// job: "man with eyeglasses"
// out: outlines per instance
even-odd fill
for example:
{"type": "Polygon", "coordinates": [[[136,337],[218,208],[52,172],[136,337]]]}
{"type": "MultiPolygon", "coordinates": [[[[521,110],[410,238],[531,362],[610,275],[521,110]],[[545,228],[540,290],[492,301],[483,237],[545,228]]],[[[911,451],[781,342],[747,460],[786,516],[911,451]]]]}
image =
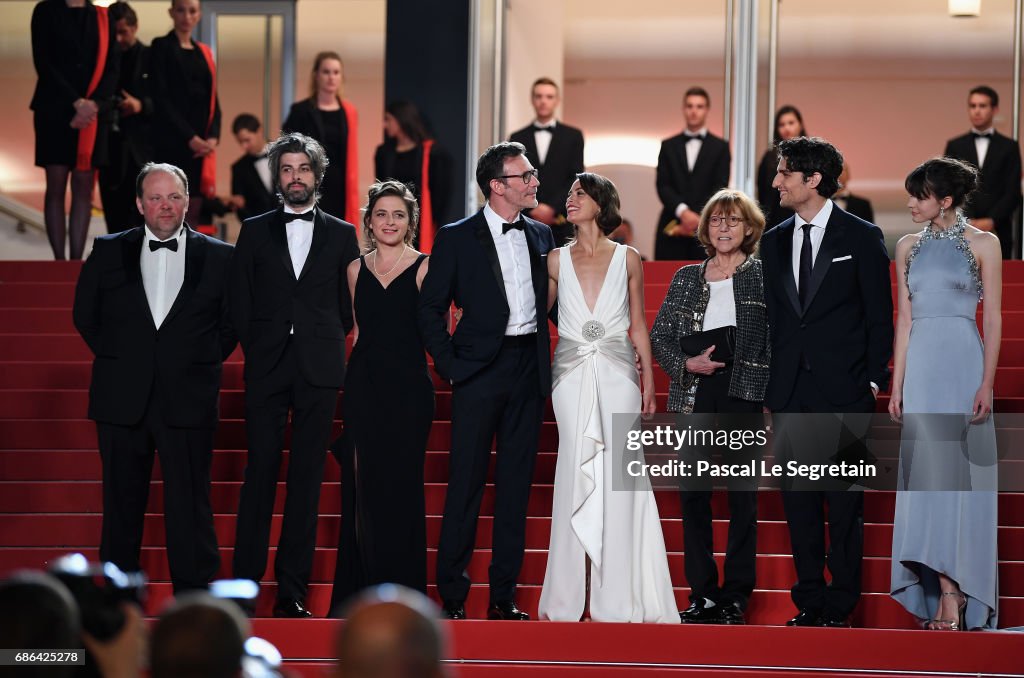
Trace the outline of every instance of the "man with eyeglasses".
{"type": "Polygon", "coordinates": [[[548,283],[546,257],[555,244],[548,226],[522,215],[522,211],[536,206],[539,182],[522,143],[504,142],[488,148],[478,161],[475,178],[487,202],[481,212],[441,229],[435,238],[429,271],[422,285],[418,315],[420,330],[439,376],[452,383],[452,422],[449,478],[437,559],[437,584],[446,618],[465,619],[465,601],[472,585],[466,571],[473,554],[479,512],[490,460],[492,441],[496,440],[495,493],[488,619],[524,620],[530,617],[516,606],[514,595],[525,547],[526,514],[545,401],[551,386],[550,342],[546,316],[548,283]],[[453,300],[462,314],[453,335],[448,333],[448,313],[453,300]]]}

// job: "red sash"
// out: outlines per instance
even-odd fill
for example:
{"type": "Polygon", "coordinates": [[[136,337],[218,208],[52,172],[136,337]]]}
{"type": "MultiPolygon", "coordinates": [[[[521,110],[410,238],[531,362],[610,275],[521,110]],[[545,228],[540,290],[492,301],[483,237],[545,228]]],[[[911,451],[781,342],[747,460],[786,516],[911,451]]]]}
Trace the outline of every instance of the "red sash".
{"type": "Polygon", "coordinates": [[[431,196],[429,186],[429,165],[430,153],[434,140],[424,140],[422,144],[422,164],[420,182],[421,195],[420,200],[419,247],[422,252],[430,254],[435,233],[435,225],[433,220],[431,196]]]}
{"type": "Polygon", "coordinates": [[[345,192],[345,211],[344,220],[356,226],[357,236],[360,230],[361,219],[360,214],[361,209],[358,168],[358,137],[357,133],[358,117],[355,107],[347,101],[341,100],[341,104],[347,120],[346,159],[345,192]]]}
{"type": "MultiPolygon", "coordinates": [[[[217,93],[216,88],[217,81],[216,66],[212,51],[208,45],[197,41],[196,43],[206,62],[211,75],[211,92],[209,106],[209,112],[205,138],[209,138],[216,110],[217,93]]],[[[204,197],[211,198],[216,195],[216,153],[212,152],[203,157],[200,179],[200,192],[204,197]]]]}
{"type": "MultiPolygon", "coordinates": [[[[109,47],[109,24],[107,7],[95,7],[98,33],[98,41],[95,67],[86,93],[84,98],[88,99],[92,97],[102,78],[105,69],[109,47]]],[[[92,157],[97,136],[98,120],[94,120],[90,125],[79,130],[76,158],[76,170],[84,171],[92,169],[92,157]]]]}

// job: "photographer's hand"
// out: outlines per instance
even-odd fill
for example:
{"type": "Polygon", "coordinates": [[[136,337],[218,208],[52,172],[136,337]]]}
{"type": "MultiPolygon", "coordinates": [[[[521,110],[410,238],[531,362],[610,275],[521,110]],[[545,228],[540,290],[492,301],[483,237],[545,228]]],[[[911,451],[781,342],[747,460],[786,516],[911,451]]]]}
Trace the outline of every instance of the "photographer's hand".
{"type": "Polygon", "coordinates": [[[146,628],[141,611],[137,605],[130,603],[122,603],[125,619],[125,624],[118,634],[106,642],[100,642],[85,632],[81,633],[84,643],[96,661],[103,678],[138,678],[141,673],[147,646],[146,628]]]}

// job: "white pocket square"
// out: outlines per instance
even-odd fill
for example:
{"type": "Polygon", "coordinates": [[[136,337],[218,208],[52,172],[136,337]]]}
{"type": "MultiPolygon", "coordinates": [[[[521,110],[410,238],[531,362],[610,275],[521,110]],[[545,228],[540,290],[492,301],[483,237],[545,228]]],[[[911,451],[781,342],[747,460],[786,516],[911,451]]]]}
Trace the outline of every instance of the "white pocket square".
{"type": "Polygon", "coordinates": [[[845,256],[833,258],[832,261],[833,263],[838,262],[844,261],[852,259],[852,255],[845,255],[845,256]]]}

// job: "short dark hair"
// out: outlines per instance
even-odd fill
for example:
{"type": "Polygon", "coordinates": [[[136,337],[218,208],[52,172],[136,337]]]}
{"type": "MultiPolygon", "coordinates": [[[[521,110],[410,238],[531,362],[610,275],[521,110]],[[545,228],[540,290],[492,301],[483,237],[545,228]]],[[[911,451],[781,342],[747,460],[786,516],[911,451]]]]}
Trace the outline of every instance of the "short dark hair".
{"type": "Polygon", "coordinates": [[[185,194],[188,195],[189,186],[186,174],[177,166],[167,163],[160,163],[148,162],[142,168],[136,180],[136,195],[140,200],[143,196],[143,185],[146,178],[150,174],[157,172],[164,172],[170,174],[178,179],[182,186],[185,194]]]}
{"type": "Polygon", "coordinates": [[[615,186],[610,180],[603,176],[588,172],[583,172],[576,175],[582,189],[598,205],[599,211],[595,221],[605,235],[612,233],[623,221],[619,211],[621,206],[619,195],[615,186]]]}
{"type": "Polygon", "coordinates": [[[843,158],[840,152],[823,138],[802,136],[780,142],[776,145],[778,156],[786,160],[788,170],[803,173],[805,182],[815,173],[819,173],[822,177],[816,188],[819,195],[829,199],[840,188],[838,179],[843,169],[843,158]]]}
{"type": "Polygon", "coordinates": [[[245,616],[234,603],[213,597],[207,593],[189,593],[181,595],[157,622],[153,629],[151,640],[151,677],[156,678],[176,678],[183,676],[210,678],[232,678],[240,673],[245,652],[244,645],[250,634],[249,623],[245,616]]]}
{"type": "Polygon", "coordinates": [[[777,110],[774,120],[773,133],[773,138],[775,145],[782,140],[778,130],[780,120],[784,115],[791,114],[796,117],[800,125],[800,132],[798,136],[807,136],[806,128],[804,127],[804,123],[801,112],[795,106],[789,105],[784,105],[777,110]]]}
{"type": "Polygon", "coordinates": [[[407,245],[411,244],[416,237],[419,219],[419,204],[412,190],[405,184],[397,180],[391,179],[376,182],[369,187],[367,203],[363,210],[363,248],[365,253],[377,248],[376,240],[370,227],[372,212],[377,201],[381,198],[391,196],[400,198],[404,201],[409,215],[409,228],[404,240],[407,245]]]}
{"type": "Polygon", "coordinates": [[[489,199],[491,192],[490,181],[499,178],[503,173],[506,160],[525,155],[527,150],[524,145],[517,142],[503,141],[489,147],[479,158],[476,169],[476,181],[485,199],[489,199]]]}
{"type": "Polygon", "coordinates": [[[323,180],[329,161],[326,152],[318,141],[313,138],[297,132],[292,132],[283,135],[269,144],[267,151],[268,159],[273,185],[276,191],[280,196],[284,193],[279,184],[280,164],[281,156],[286,153],[302,153],[308,157],[315,179],[315,189],[316,197],[319,198],[319,189],[323,180]]]}
{"type": "Polygon", "coordinates": [[[959,208],[968,202],[979,186],[979,171],[973,164],[950,157],[937,157],[926,161],[910,172],[905,181],[905,188],[909,194],[919,199],[935,198],[940,201],[947,196],[952,198],[952,208],[959,208]]]}
{"type": "Polygon", "coordinates": [[[703,87],[697,86],[693,86],[686,90],[683,99],[684,105],[687,98],[691,96],[700,96],[704,98],[708,106],[710,107],[711,103],[710,97],[707,91],[703,87]]]}
{"type": "Polygon", "coordinates": [[[989,98],[992,107],[998,107],[999,103],[999,95],[992,87],[985,85],[980,85],[970,89],[969,96],[976,94],[980,94],[989,98]]]}
{"type": "Polygon", "coordinates": [[[539,85],[547,85],[555,87],[556,91],[560,91],[558,84],[552,79],[549,77],[543,76],[538,78],[531,84],[530,94],[532,98],[532,96],[536,87],[539,85]]]}
{"type": "Polygon", "coordinates": [[[393,116],[404,133],[414,142],[418,144],[430,138],[430,135],[415,104],[406,100],[397,100],[391,102],[386,106],[385,111],[393,116]]]}
{"type": "Polygon", "coordinates": [[[120,0],[113,3],[108,7],[109,18],[114,24],[123,19],[128,26],[138,27],[138,18],[134,9],[126,1],[120,0]]]}
{"type": "MultiPolygon", "coordinates": [[[[64,584],[51,575],[34,571],[24,571],[15,573],[0,583],[0,648],[68,648],[80,646],[80,614],[77,604],[64,584]]],[[[16,670],[18,676],[72,676],[76,673],[74,667],[25,666],[16,670]]],[[[16,675],[13,668],[10,673],[0,672],[4,675],[16,675]]]]}
{"type": "Polygon", "coordinates": [[[242,113],[234,118],[232,125],[232,133],[236,135],[241,131],[244,130],[254,133],[258,132],[262,126],[259,119],[254,115],[250,113],[242,113]]]}

